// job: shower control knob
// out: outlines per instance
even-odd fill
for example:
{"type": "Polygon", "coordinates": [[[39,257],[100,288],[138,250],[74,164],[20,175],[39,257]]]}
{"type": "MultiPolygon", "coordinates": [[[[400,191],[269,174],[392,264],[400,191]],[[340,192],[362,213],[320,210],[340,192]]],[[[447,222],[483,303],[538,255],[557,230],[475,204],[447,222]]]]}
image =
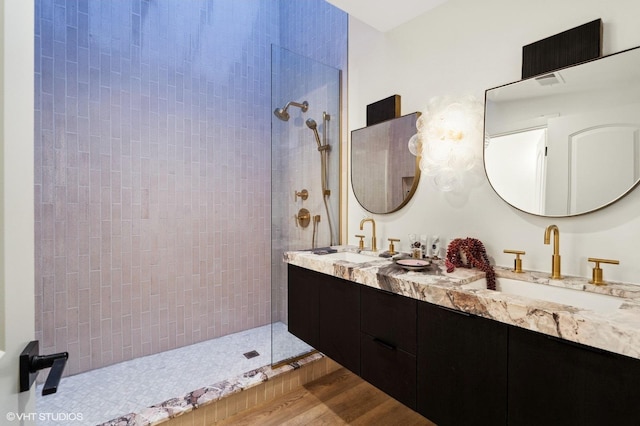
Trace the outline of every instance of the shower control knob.
{"type": "Polygon", "coordinates": [[[296,222],[297,226],[304,228],[308,227],[309,224],[311,220],[311,216],[309,210],[308,210],[304,208],[300,209],[297,215],[295,215],[296,222]]]}
{"type": "Polygon", "coordinates": [[[307,200],[308,196],[309,195],[307,190],[305,189],[300,190],[302,191],[295,191],[295,197],[294,201],[298,201],[297,200],[299,196],[302,200],[307,200]]]}

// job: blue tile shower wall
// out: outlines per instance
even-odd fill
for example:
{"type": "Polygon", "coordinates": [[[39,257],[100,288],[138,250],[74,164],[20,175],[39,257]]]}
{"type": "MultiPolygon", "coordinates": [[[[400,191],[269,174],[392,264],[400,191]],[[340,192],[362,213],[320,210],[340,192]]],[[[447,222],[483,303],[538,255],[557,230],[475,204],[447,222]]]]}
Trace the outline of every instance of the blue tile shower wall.
{"type": "Polygon", "coordinates": [[[36,333],[44,353],[70,351],[68,375],[269,323],[270,298],[270,46],[281,38],[279,1],[260,0],[36,0],[35,116],[36,333]]]}
{"type": "Polygon", "coordinates": [[[290,0],[280,2],[280,45],[293,52],[332,67],[347,72],[347,52],[348,16],[342,11],[322,0],[290,0]]]}

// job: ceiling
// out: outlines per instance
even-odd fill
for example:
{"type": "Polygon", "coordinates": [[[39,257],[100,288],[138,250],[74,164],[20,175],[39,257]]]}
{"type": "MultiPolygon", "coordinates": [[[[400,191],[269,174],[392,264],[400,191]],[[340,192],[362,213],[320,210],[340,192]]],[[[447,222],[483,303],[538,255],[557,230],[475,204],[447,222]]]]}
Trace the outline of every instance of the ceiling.
{"type": "Polygon", "coordinates": [[[430,10],[443,3],[448,0],[325,0],[361,21],[382,32],[386,32],[430,10]]]}

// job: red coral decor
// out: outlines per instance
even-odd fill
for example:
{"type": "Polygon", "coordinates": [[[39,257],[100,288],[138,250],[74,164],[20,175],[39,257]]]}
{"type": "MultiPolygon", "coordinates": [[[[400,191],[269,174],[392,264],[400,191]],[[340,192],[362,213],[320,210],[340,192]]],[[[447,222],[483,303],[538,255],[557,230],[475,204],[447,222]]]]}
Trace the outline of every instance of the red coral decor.
{"type": "Polygon", "coordinates": [[[458,238],[450,242],[447,249],[447,253],[445,263],[448,273],[453,272],[456,267],[470,268],[474,267],[486,273],[487,289],[495,290],[495,272],[489,261],[484,245],[479,239],[469,238],[462,239],[458,238]]]}

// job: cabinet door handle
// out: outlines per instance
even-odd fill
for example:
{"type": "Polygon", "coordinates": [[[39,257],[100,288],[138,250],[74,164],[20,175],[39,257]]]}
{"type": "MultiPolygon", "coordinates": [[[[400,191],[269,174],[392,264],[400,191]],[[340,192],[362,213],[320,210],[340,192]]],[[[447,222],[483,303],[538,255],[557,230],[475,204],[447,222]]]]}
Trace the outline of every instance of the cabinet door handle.
{"type": "Polygon", "coordinates": [[[395,350],[396,348],[395,346],[383,341],[383,340],[377,338],[373,338],[374,342],[380,345],[389,350],[395,350]]]}

